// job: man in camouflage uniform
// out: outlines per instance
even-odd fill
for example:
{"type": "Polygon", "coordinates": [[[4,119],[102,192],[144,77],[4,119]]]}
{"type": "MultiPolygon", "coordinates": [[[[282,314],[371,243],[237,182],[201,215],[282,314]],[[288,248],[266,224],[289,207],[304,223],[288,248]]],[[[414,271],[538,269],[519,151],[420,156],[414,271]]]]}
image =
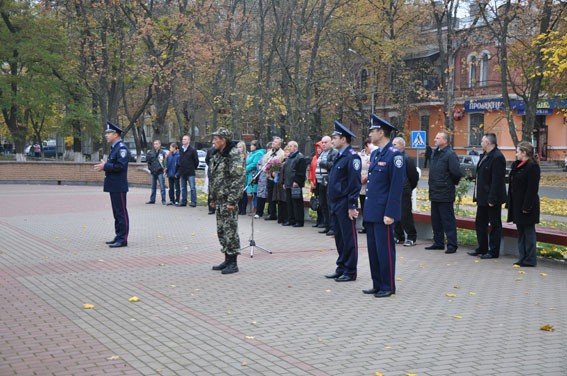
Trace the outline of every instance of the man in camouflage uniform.
{"type": "Polygon", "coordinates": [[[212,270],[221,270],[223,274],[230,274],[238,272],[237,257],[240,252],[240,241],[238,233],[238,227],[237,204],[242,195],[245,180],[243,155],[236,146],[237,142],[231,140],[231,132],[224,128],[219,128],[213,135],[213,151],[210,163],[211,176],[209,186],[212,207],[216,209],[217,234],[222,247],[222,251],[225,255],[225,260],[221,264],[213,266],[212,270]]]}

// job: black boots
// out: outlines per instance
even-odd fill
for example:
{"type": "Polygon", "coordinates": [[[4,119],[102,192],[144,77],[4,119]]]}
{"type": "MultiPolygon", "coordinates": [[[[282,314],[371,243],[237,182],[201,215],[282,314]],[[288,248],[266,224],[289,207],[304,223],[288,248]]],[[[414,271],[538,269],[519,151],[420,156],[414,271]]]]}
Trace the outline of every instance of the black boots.
{"type": "Polygon", "coordinates": [[[227,255],[225,252],[225,261],[218,265],[213,266],[211,270],[221,270],[223,275],[224,274],[230,274],[235,273],[239,271],[237,264],[237,256],[239,255],[227,255]]]}
{"type": "Polygon", "coordinates": [[[228,259],[226,267],[222,270],[221,274],[230,274],[235,273],[239,271],[237,264],[237,254],[233,254],[235,255],[228,255],[228,259]]]}
{"type": "Polygon", "coordinates": [[[213,270],[222,270],[226,268],[228,264],[228,257],[229,257],[225,252],[225,260],[221,264],[213,266],[212,269],[213,270]]]}

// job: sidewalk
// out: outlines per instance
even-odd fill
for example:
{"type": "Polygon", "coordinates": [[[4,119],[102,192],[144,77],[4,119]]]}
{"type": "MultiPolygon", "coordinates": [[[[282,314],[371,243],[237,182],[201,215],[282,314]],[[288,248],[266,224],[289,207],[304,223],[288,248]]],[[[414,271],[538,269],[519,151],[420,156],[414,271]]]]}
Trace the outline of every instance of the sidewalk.
{"type": "MultiPolygon", "coordinates": [[[[202,206],[198,208],[145,205],[150,190],[135,187],[128,195],[131,229],[128,247],[112,250],[103,243],[113,237],[113,222],[109,197],[100,187],[0,185],[0,318],[0,375],[374,375],[378,372],[388,375],[566,375],[567,367],[567,268],[561,264],[543,262],[536,268],[512,268],[513,259],[481,260],[468,256],[462,247],[453,255],[423,250],[429,243],[422,240],[413,248],[398,247],[397,268],[397,295],[385,300],[363,295],[360,290],[371,287],[365,236],[360,237],[358,281],[340,284],[322,277],[333,270],[336,256],[333,239],[319,234],[312,227],[291,228],[260,220],[255,220],[255,242],[274,251],[271,255],[257,249],[253,259],[244,254],[239,259],[240,273],[225,276],[209,268],[221,260],[214,219],[202,206]],[[553,332],[539,330],[545,323],[554,326],[553,332]],[[134,295],[141,297],[138,303],[127,302],[134,295]],[[94,304],[94,309],[83,310],[84,303],[94,304]]],[[[248,245],[251,217],[240,217],[241,246],[248,245]]]]}

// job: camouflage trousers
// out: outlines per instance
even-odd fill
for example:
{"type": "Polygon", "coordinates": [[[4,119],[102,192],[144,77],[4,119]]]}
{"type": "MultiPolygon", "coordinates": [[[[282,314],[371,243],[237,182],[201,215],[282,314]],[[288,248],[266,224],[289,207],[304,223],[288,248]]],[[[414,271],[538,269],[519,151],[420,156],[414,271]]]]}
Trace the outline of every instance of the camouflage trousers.
{"type": "Polygon", "coordinates": [[[238,206],[233,211],[229,211],[226,209],[226,205],[221,205],[216,207],[217,235],[222,248],[221,252],[230,255],[240,254],[240,240],[238,232],[238,206]]]}

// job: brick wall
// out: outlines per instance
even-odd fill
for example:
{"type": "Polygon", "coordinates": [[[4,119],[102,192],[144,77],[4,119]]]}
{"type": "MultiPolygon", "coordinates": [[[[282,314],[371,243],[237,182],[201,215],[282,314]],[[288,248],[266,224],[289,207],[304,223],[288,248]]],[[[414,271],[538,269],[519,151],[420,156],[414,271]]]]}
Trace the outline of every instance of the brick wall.
{"type": "MultiPolygon", "coordinates": [[[[24,162],[0,161],[0,182],[20,182],[41,183],[68,184],[79,184],[102,185],[104,180],[105,172],[98,172],[93,170],[94,163],[57,162],[51,161],[32,161],[24,162]]],[[[146,163],[141,164],[130,163],[128,170],[128,180],[130,185],[141,186],[151,185],[151,181],[149,173],[145,171],[146,163]]]]}

